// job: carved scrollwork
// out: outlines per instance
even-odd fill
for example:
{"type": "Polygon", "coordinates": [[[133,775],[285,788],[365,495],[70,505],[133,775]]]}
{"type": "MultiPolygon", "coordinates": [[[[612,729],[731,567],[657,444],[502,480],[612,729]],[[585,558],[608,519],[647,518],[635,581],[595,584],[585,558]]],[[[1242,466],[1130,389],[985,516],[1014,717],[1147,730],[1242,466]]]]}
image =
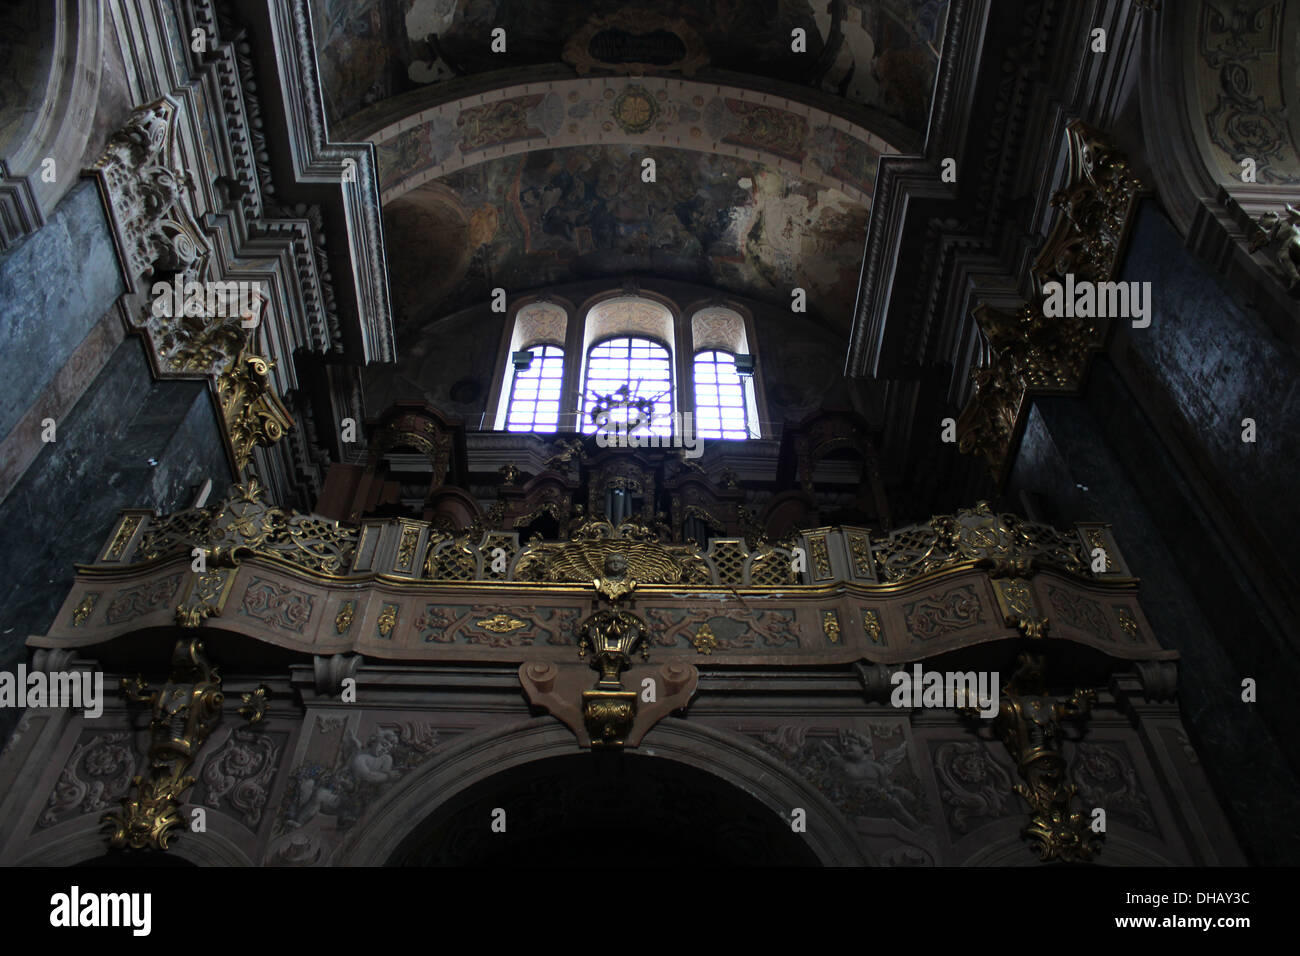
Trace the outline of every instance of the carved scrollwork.
{"type": "Polygon", "coordinates": [[[902,581],[967,562],[985,562],[998,574],[1028,575],[1036,565],[1048,565],[1079,575],[1089,575],[1089,564],[1077,536],[1048,526],[1026,521],[1011,513],[994,514],[987,502],[979,502],[973,509],[961,509],[954,515],[935,516],[927,524],[911,526],[894,531],[887,539],[873,543],[873,557],[883,579],[888,582],[902,581]]]}
{"type": "Polygon", "coordinates": [[[240,815],[241,822],[254,830],[260,823],[269,798],[269,790],[278,765],[279,749],[276,740],[268,735],[237,728],[223,746],[207,762],[201,774],[205,792],[201,802],[219,809],[225,802],[240,815]]]}
{"type": "Polygon", "coordinates": [[[234,486],[234,495],[215,509],[190,509],[154,521],[141,536],[135,557],[145,560],[154,560],[177,554],[188,554],[195,546],[207,552],[209,562],[221,567],[236,563],[241,556],[257,554],[323,574],[336,575],[346,571],[356,547],[358,531],[333,521],[300,514],[292,514],[270,506],[264,500],[264,491],[255,477],[246,483],[234,486]]]}
{"type": "Polygon", "coordinates": [[[186,181],[172,129],[178,108],[164,97],[133,111],[121,129],[113,133],[90,171],[98,177],[112,213],[120,249],[131,278],[148,277],[159,271],[177,272],[194,279],[205,269],[209,250],[183,198],[186,181]]]}
{"type": "Polygon", "coordinates": [[[187,773],[202,745],[220,719],[223,699],[220,676],[207,660],[201,640],[181,639],[175,644],[168,683],[150,693],[143,679],[123,680],[124,691],[130,699],[149,704],[152,710],[149,754],[150,772],[134,777],[131,790],[121,801],[121,808],[104,815],[103,822],[112,826],[111,845],[118,848],[165,850],[175,831],[183,826],[180,811],[182,795],[196,780],[187,773]]]}
{"type": "Polygon", "coordinates": [[[525,549],[516,567],[516,577],[521,580],[585,583],[597,583],[598,590],[612,600],[617,600],[640,584],[710,583],[711,577],[707,564],[694,546],[662,545],[655,530],[628,522],[615,529],[606,521],[593,519],[586,522],[576,531],[574,540],[561,543],[534,543],[525,549]],[[608,566],[611,558],[615,559],[615,567],[608,566]]]}
{"type": "MultiPolygon", "coordinates": [[[[983,455],[996,475],[1005,474],[1028,392],[1075,392],[1081,385],[1093,353],[1103,347],[1108,324],[1105,318],[1047,317],[1037,297],[1026,308],[1008,311],[983,304],[974,309],[974,318],[994,354],[990,364],[972,370],[973,394],[956,422],[960,451],[983,455]]],[[[1067,127],[1068,175],[1066,185],[1053,196],[1052,203],[1061,212],[1031,271],[1037,286],[1071,277],[1093,283],[1110,281],[1115,274],[1143,184],[1132,174],[1125,157],[1097,130],[1077,120],[1067,127]]]]}
{"type": "Polygon", "coordinates": [[[246,345],[226,370],[217,377],[217,395],[237,469],[242,471],[251,459],[254,446],[271,445],[278,441],[293,424],[292,416],[274,391],[269,374],[274,365],[268,359],[251,353],[246,345]]]}
{"type": "MultiPolygon", "coordinates": [[[[1094,690],[1076,690],[1065,698],[1052,698],[1047,692],[1044,655],[1022,654],[1016,671],[1005,685],[993,728],[1016,763],[1022,782],[1013,788],[1031,807],[1031,821],[1023,832],[1035,845],[1042,861],[1060,860],[1068,862],[1088,861],[1098,850],[1098,841],[1083,813],[1070,807],[1078,788],[1070,782],[1060,744],[1062,721],[1087,719],[1097,696],[1094,690]]],[[[960,708],[962,715],[974,719],[979,712],[973,708],[960,708]]]]}

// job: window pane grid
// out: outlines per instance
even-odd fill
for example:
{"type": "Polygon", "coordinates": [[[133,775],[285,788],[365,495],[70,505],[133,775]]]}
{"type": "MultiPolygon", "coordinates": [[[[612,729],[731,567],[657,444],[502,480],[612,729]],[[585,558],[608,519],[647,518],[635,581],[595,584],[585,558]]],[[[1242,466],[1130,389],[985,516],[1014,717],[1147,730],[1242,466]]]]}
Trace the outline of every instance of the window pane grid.
{"type": "Polygon", "coordinates": [[[559,347],[544,345],[527,349],[534,355],[528,370],[516,372],[513,379],[505,429],[512,432],[554,432],[558,426],[563,364],[563,352],[559,347]]]}
{"type": "Polygon", "coordinates": [[[745,439],[749,437],[743,381],[735,369],[735,355],[719,351],[702,351],[695,356],[694,373],[696,396],[696,433],[702,438],[745,439]]]}
{"type": "MultiPolygon", "coordinates": [[[[598,401],[605,396],[616,396],[621,388],[627,388],[627,397],[647,399],[654,403],[650,428],[640,430],[642,434],[671,435],[673,405],[671,387],[671,358],[667,349],[652,340],[624,337],[599,342],[589,350],[583,403],[582,432],[590,434],[597,430],[591,416],[598,401]]],[[[609,416],[610,424],[624,423],[636,412],[625,409],[613,409],[609,416]]]]}

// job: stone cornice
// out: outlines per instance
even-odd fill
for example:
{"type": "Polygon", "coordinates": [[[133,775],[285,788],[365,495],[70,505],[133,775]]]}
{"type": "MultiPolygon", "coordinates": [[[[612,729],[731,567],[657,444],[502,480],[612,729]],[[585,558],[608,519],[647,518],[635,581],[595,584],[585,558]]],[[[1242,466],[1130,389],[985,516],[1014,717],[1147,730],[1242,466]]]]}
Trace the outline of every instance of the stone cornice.
{"type": "MultiPolygon", "coordinates": [[[[1065,126],[1074,115],[1109,121],[1122,102],[1116,92],[1128,81],[1140,32],[1129,0],[1102,0],[1097,4],[1067,4],[1050,0],[954,5],[924,157],[882,157],[845,373],[899,382],[925,381],[927,389],[947,397],[921,414],[935,414],[934,420],[895,430],[881,454],[903,463],[904,474],[915,474],[926,456],[917,426],[927,435],[970,396],[970,370],[988,361],[988,347],[971,313],[980,301],[1006,308],[1033,295],[1031,266],[1052,213],[1051,200],[1061,169],[1065,126]],[[1107,28],[1111,52],[1095,56],[1088,48],[1089,30],[1098,24],[1107,28]],[[942,183],[940,163],[948,156],[956,160],[957,183],[942,183]]],[[[910,389],[893,388],[890,400],[909,401],[910,389]]],[[[898,418],[906,410],[890,407],[885,419],[898,418]]]]}
{"type": "Polygon", "coordinates": [[[251,51],[259,76],[276,76],[276,84],[262,83],[262,89],[277,88],[281,96],[263,96],[262,107],[267,116],[269,153],[289,158],[293,184],[301,189],[303,196],[322,205],[330,234],[345,237],[347,258],[336,271],[340,310],[353,322],[357,340],[346,344],[359,349],[358,362],[394,361],[395,349],[374,150],[370,143],[343,143],[331,141],[327,130],[307,0],[234,0],[231,7],[259,41],[251,51]]]}

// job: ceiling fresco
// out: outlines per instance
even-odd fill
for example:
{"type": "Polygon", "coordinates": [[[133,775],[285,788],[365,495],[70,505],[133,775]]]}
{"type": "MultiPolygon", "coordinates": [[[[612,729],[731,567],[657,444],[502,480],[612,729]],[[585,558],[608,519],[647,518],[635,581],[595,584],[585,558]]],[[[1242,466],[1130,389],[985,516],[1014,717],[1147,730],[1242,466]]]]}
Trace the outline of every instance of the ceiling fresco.
{"type": "Polygon", "coordinates": [[[453,82],[460,76],[557,63],[574,76],[622,74],[717,77],[719,71],[784,81],[835,95],[873,109],[919,133],[924,132],[946,20],[948,0],[660,0],[653,2],[542,0],[313,0],[313,27],[328,117],[336,125],[399,94],[453,82]],[[491,52],[491,31],[499,26],[506,30],[507,53],[491,52]],[[791,51],[791,30],[805,30],[807,52],[791,51]]]}
{"type": "Polygon", "coordinates": [[[845,330],[849,327],[870,204],[750,160],[689,150],[656,150],[656,183],[642,182],[640,161],[645,151],[629,146],[600,145],[587,148],[543,149],[479,163],[412,190],[385,208],[385,229],[397,300],[398,331],[488,300],[496,285],[513,293],[586,278],[640,274],[696,282],[788,308],[794,286],[807,290],[808,314],[845,330]]]}
{"type": "Polygon", "coordinates": [[[679,79],[606,77],[530,83],[501,88],[465,101],[453,101],[377,129],[368,137],[375,143],[382,200],[388,203],[415,187],[476,163],[534,149],[633,143],[655,150],[661,147],[681,147],[755,160],[869,203],[881,154],[897,151],[880,136],[835,115],[781,98],[739,88],[679,79]]]}

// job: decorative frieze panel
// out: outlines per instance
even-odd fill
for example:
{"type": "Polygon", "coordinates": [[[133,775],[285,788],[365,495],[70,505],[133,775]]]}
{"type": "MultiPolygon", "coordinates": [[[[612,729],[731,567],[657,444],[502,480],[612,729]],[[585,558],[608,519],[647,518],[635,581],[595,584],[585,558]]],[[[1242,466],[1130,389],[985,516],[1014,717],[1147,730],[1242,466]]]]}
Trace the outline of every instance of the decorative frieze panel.
{"type": "Polygon", "coordinates": [[[113,806],[126,794],[140,759],[134,750],[134,735],[128,731],[96,733],[86,731],[72,748],[55,786],[37,820],[38,828],[52,827],[80,815],[101,813],[113,806]]]}
{"type": "Polygon", "coordinates": [[[972,586],[964,585],[947,590],[939,594],[908,603],[903,606],[904,622],[909,633],[924,642],[939,636],[977,626],[985,621],[979,597],[972,586]]]}
{"type": "Polygon", "coordinates": [[[819,723],[788,723],[764,729],[746,728],[745,732],[763,748],[814,785],[849,821],[890,820],[906,830],[916,832],[933,823],[932,808],[917,768],[906,721],[896,718],[826,725],[819,723]]]}
{"type": "Polygon", "coordinates": [[[134,629],[174,620],[190,628],[213,622],[261,641],[314,655],[363,654],[373,659],[445,660],[563,660],[577,641],[577,625],[596,595],[631,605],[650,626],[645,645],[670,657],[724,664],[853,662],[907,663],[975,644],[1023,636],[1068,639],[1124,660],[1166,660],[1175,655],[1161,648],[1140,610],[1135,581],[1114,571],[1123,564],[1107,528],[1094,524],[1068,532],[994,512],[985,503],[903,529],[875,542],[865,529],[815,529],[795,537],[805,553],[760,542],[752,553],[741,539],[716,540],[706,556],[693,546],[664,543],[653,530],[633,523],[583,522],[568,541],[533,541],[510,559],[516,533],[487,529],[491,516],[457,536],[408,519],[367,522],[363,529],[271,508],[255,481],[239,486],[221,505],[159,517],[136,511],[122,517],[99,564],[84,568],[48,636],[30,640],[37,647],[88,647],[134,629]],[[818,541],[825,550],[831,580],[815,583],[818,541]],[[1089,547],[1097,540],[1110,556],[1102,572],[1089,547]],[[490,562],[504,556],[506,571],[491,571],[490,562]],[[880,580],[858,580],[863,567],[880,580]],[[795,571],[801,556],[808,574],[795,571]]]}
{"type": "Polygon", "coordinates": [[[481,604],[477,605],[452,604],[448,605],[429,603],[413,623],[417,639],[423,642],[443,645],[456,644],[489,648],[531,647],[537,644],[556,646],[577,646],[576,632],[582,611],[575,608],[517,605],[508,606],[481,604]]]}
{"type": "Polygon", "coordinates": [[[697,652],[712,655],[728,651],[751,651],[755,649],[778,648],[794,649],[800,646],[800,631],[796,621],[796,612],[792,610],[758,610],[747,608],[733,609],[724,614],[708,608],[694,610],[686,608],[652,608],[644,613],[654,629],[651,645],[655,647],[690,648],[697,652]]]}
{"type": "MultiPolygon", "coordinates": [[[[304,837],[326,828],[333,831],[346,831],[360,819],[367,807],[416,767],[425,762],[448,735],[428,720],[420,722],[362,719],[361,724],[344,716],[317,715],[301,743],[289,776],[289,782],[275,814],[272,835],[277,838],[300,831],[304,837]]],[[[301,863],[305,861],[285,858],[280,864],[301,863]]],[[[306,840],[284,841],[300,847],[306,840]]]]}
{"type": "Polygon", "coordinates": [[[952,840],[959,839],[984,825],[1013,814],[1017,810],[1011,773],[995,759],[984,741],[946,741],[936,745],[931,753],[934,774],[939,785],[945,819],[952,840]]]}
{"type": "Polygon", "coordinates": [[[271,792],[287,736],[283,733],[271,733],[261,729],[236,728],[224,742],[205,760],[194,788],[193,803],[225,812],[250,830],[257,831],[266,817],[271,792]]]}
{"type": "Polygon", "coordinates": [[[253,575],[245,589],[237,612],[246,615],[272,627],[300,634],[311,621],[314,607],[317,597],[303,590],[253,575]]]}

